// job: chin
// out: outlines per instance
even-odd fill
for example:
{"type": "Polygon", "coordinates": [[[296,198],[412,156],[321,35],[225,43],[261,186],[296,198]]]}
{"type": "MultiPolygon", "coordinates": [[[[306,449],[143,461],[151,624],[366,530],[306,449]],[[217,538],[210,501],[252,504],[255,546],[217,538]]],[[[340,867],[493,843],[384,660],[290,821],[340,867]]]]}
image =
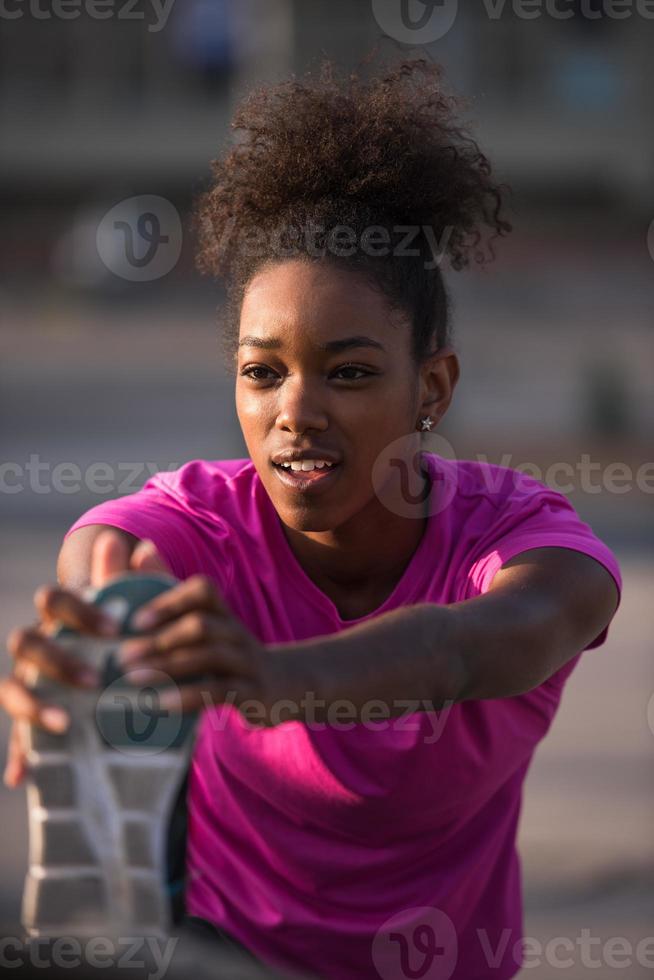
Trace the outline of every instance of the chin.
{"type": "Polygon", "coordinates": [[[279,506],[273,497],[271,498],[279,517],[287,527],[300,532],[319,532],[330,531],[339,526],[340,521],[335,518],[330,518],[327,508],[323,508],[322,513],[318,513],[318,508],[314,507],[310,509],[300,503],[295,507],[279,506]]]}

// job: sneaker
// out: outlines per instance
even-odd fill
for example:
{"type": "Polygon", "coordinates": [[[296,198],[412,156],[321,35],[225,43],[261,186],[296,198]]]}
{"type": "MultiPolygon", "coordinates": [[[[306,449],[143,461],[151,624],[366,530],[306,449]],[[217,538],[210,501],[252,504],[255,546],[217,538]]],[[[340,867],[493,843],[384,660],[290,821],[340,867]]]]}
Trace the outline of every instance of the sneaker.
{"type": "MultiPolygon", "coordinates": [[[[169,835],[172,817],[183,803],[197,714],[160,709],[157,686],[128,684],[115,654],[123,637],[138,635],[131,627],[131,617],[138,608],[178,582],[171,576],[127,573],[84,596],[110,613],[120,623],[120,637],[101,638],[82,635],[64,626],[53,637],[101,671],[102,683],[96,691],[65,686],[37,672],[32,682],[36,694],[65,707],[72,719],[68,730],[60,735],[27,725],[27,793],[29,828],[29,865],[23,894],[22,921],[28,937],[144,936],[166,938],[171,927],[174,902],[183,888],[183,874],[176,859],[178,879],[172,880],[169,835]]],[[[172,679],[163,673],[157,682],[174,686],[172,679]]]]}

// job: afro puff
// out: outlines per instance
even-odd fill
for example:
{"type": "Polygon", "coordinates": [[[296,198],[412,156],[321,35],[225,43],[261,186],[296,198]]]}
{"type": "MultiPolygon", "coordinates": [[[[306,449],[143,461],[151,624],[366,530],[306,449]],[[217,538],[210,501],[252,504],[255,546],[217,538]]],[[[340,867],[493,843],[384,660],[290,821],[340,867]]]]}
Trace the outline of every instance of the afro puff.
{"type": "Polygon", "coordinates": [[[239,136],[223,158],[213,160],[211,184],[196,201],[193,219],[199,242],[196,262],[200,271],[221,278],[227,287],[229,317],[225,352],[236,354],[238,313],[246,285],[261,266],[289,258],[328,260],[363,275],[386,295],[392,307],[408,315],[412,332],[412,353],[416,362],[449,342],[449,305],[440,265],[444,258],[455,271],[493,257],[493,239],[509,232],[512,226],[501,216],[504,188],[493,181],[489,162],[457,117],[461,102],[443,91],[441,67],[423,59],[406,61],[365,82],[356,73],[338,80],[331,62],[323,62],[318,73],[253,90],[238,106],[231,124],[239,136]]]}

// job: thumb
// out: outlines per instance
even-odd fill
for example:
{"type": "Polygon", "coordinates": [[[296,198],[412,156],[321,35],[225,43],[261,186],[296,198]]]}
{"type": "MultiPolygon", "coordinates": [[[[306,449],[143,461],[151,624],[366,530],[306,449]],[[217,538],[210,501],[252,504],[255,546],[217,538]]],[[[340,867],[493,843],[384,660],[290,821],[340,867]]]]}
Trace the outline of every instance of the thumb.
{"type": "Polygon", "coordinates": [[[130,568],[133,571],[146,572],[161,572],[170,574],[170,569],[161,556],[152,540],[145,539],[138,542],[132,553],[130,561],[130,568]]]}
{"type": "Polygon", "coordinates": [[[129,566],[130,545],[125,537],[108,527],[107,530],[100,532],[93,542],[90,576],[91,585],[96,588],[101,587],[109,579],[127,570],[129,566]]]}

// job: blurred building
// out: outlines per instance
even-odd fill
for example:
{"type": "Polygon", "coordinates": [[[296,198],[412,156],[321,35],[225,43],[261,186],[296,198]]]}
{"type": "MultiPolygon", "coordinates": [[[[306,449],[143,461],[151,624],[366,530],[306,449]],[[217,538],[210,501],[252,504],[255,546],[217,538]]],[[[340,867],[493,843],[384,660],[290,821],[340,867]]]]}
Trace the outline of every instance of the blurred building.
{"type": "Polygon", "coordinates": [[[654,68],[650,45],[654,23],[634,15],[620,19],[578,15],[559,21],[543,12],[537,19],[517,16],[510,4],[460,3],[455,25],[444,37],[426,46],[412,48],[384,37],[370,3],[347,0],[170,0],[163,13],[149,0],[141,0],[128,15],[120,16],[125,0],[116,0],[111,18],[97,19],[88,15],[81,0],[76,18],[47,17],[50,0],[15,1],[11,18],[0,15],[0,120],[4,136],[0,156],[7,192],[48,192],[77,197],[134,180],[148,187],[163,183],[186,189],[202,175],[223,138],[231,105],[244,86],[306,68],[324,53],[348,67],[370,53],[379,42],[381,54],[424,53],[446,65],[452,86],[471,97],[479,133],[508,174],[539,192],[559,191],[563,183],[576,193],[605,195],[633,204],[651,196],[650,179],[654,153],[654,128],[642,125],[651,116],[654,68]]]}
{"type": "Polygon", "coordinates": [[[470,351],[466,351],[469,388],[448,423],[459,430],[507,431],[524,421],[508,396],[494,415],[485,409],[486,399],[505,389],[535,406],[529,434],[583,430],[622,439],[629,431],[649,439],[653,418],[648,358],[654,223],[648,255],[647,229],[654,216],[654,113],[654,60],[651,56],[654,21],[640,17],[635,0],[625,17],[607,16],[607,0],[550,0],[526,17],[511,0],[440,0],[457,11],[452,27],[430,44],[410,47],[384,33],[374,6],[391,0],[162,0],[114,1],[109,18],[90,16],[83,0],[68,20],[50,15],[53,0],[8,0],[0,13],[0,107],[3,231],[0,241],[0,307],[37,299],[56,310],[77,297],[166,304],[173,292],[188,306],[215,294],[194,272],[191,237],[185,234],[181,257],[169,274],[148,285],[118,277],[101,261],[96,247],[98,226],[115,204],[138,195],[162,195],[186,219],[193,198],[208,177],[210,161],[224,148],[231,111],[242,93],[255,84],[273,82],[318,64],[325,55],[345,69],[421,55],[444,64],[451,89],[469,98],[469,120],[496,173],[513,187],[518,233],[501,246],[508,263],[489,278],[453,277],[458,316],[470,324],[470,351]],[[540,368],[545,361],[556,374],[558,397],[552,398],[551,380],[540,368]],[[516,351],[487,368],[497,348],[516,351]],[[571,14],[563,20],[551,15],[552,8],[571,14]]]}

